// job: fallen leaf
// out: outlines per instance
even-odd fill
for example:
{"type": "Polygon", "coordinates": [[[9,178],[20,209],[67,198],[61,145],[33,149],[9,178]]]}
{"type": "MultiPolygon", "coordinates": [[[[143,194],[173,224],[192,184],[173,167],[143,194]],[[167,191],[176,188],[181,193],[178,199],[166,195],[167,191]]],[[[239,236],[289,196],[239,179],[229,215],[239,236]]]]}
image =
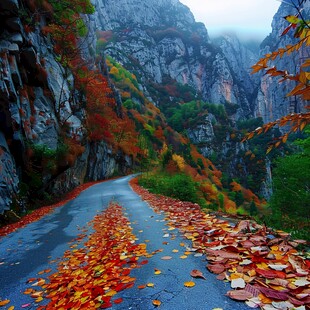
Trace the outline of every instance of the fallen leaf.
{"type": "Polygon", "coordinates": [[[157,300],[153,300],[152,303],[153,305],[157,307],[161,305],[161,301],[157,300]]]}
{"type": "Polygon", "coordinates": [[[172,252],[174,253],[178,253],[180,251],[176,249],[173,249],[172,252]]]}
{"type": "Polygon", "coordinates": [[[180,259],[185,259],[189,256],[185,255],[182,255],[181,254],[180,259]]]}
{"type": "Polygon", "coordinates": [[[160,258],[163,260],[169,260],[173,258],[170,256],[164,256],[160,258]]]}
{"type": "Polygon", "coordinates": [[[9,302],[10,304],[10,300],[2,300],[1,299],[0,304],[1,307],[7,305],[9,302]]]}
{"type": "Polygon", "coordinates": [[[147,285],[140,285],[139,284],[138,289],[142,289],[146,288],[147,285]]]}
{"type": "Polygon", "coordinates": [[[155,269],[154,274],[157,275],[161,274],[161,271],[159,269],[155,269]]]}
{"type": "Polygon", "coordinates": [[[216,265],[209,264],[207,267],[209,271],[210,271],[216,274],[220,274],[225,271],[225,267],[223,265],[219,264],[214,264],[216,265]]]}
{"type": "Polygon", "coordinates": [[[195,269],[191,271],[190,275],[195,278],[201,278],[206,280],[206,279],[202,273],[201,271],[195,269]]]}
{"type": "Polygon", "coordinates": [[[117,298],[119,299],[115,299],[114,302],[115,304],[119,304],[123,302],[123,299],[121,298],[117,298]]]}
{"type": "Polygon", "coordinates": [[[154,283],[147,283],[146,286],[149,287],[154,287],[154,283]]]}
{"type": "Polygon", "coordinates": [[[245,301],[250,299],[253,298],[253,294],[243,289],[244,290],[232,290],[227,292],[227,296],[228,296],[232,299],[241,301],[245,301]]]}
{"type": "Polygon", "coordinates": [[[274,270],[282,271],[282,270],[287,268],[289,266],[287,265],[278,265],[268,264],[269,267],[274,270]]]}
{"type": "Polygon", "coordinates": [[[245,288],[246,284],[244,280],[245,279],[239,278],[235,279],[234,278],[231,282],[231,288],[245,288]]]}
{"type": "Polygon", "coordinates": [[[194,287],[195,286],[195,282],[191,281],[186,281],[188,282],[184,282],[184,286],[187,287],[194,287]]]}
{"type": "Polygon", "coordinates": [[[294,285],[298,287],[307,286],[309,283],[310,285],[310,283],[307,279],[303,278],[305,279],[299,279],[295,281],[294,280],[294,285]]]}

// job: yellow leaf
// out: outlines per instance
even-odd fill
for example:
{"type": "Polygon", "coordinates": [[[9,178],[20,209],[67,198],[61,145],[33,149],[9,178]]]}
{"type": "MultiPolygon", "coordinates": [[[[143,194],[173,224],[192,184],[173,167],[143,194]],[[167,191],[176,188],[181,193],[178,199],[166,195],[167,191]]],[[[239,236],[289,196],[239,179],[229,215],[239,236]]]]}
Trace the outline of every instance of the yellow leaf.
{"type": "Polygon", "coordinates": [[[118,293],[114,290],[110,290],[109,292],[105,293],[105,296],[111,297],[115,295],[116,294],[118,293]]]}
{"type": "Polygon", "coordinates": [[[159,269],[155,269],[154,274],[157,275],[161,274],[161,271],[159,269]]]}
{"type": "Polygon", "coordinates": [[[15,306],[11,306],[7,309],[10,310],[14,310],[15,308],[15,306]]]}
{"type": "Polygon", "coordinates": [[[35,301],[37,303],[41,302],[43,299],[43,297],[42,296],[38,297],[35,301]]]}
{"type": "Polygon", "coordinates": [[[176,249],[173,249],[172,252],[174,253],[178,253],[180,251],[176,249]]]}
{"type": "Polygon", "coordinates": [[[191,281],[186,281],[188,282],[184,282],[184,286],[187,287],[194,287],[195,286],[195,282],[191,281]]]}
{"type": "Polygon", "coordinates": [[[179,257],[182,259],[186,259],[187,257],[187,255],[183,255],[179,257]]]}
{"type": "Polygon", "coordinates": [[[154,287],[154,283],[147,283],[146,286],[149,287],[154,287]]]}

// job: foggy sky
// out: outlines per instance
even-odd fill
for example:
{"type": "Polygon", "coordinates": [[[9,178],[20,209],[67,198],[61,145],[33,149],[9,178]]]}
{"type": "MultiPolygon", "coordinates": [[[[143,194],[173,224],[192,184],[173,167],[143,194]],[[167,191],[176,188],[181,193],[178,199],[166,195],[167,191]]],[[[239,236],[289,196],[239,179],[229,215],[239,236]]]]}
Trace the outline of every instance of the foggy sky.
{"type": "Polygon", "coordinates": [[[202,22],[205,24],[211,38],[220,35],[221,33],[230,32],[236,33],[240,39],[262,41],[271,31],[271,25],[272,19],[279,7],[280,2],[276,0],[179,0],[184,4],[190,8],[195,17],[196,21],[202,22]]]}

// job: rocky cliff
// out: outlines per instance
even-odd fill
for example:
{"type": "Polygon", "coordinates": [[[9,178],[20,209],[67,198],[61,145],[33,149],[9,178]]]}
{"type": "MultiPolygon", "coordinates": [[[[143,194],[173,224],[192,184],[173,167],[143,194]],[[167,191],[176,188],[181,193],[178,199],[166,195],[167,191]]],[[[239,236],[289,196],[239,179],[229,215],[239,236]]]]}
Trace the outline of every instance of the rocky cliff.
{"type": "Polygon", "coordinates": [[[45,24],[44,17],[37,21],[31,31],[25,21],[30,22],[35,14],[30,11],[27,1],[9,0],[1,0],[0,5],[0,142],[0,214],[9,209],[13,199],[17,208],[22,199],[29,197],[33,191],[39,191],[43,196],[48,193],[61,194],[86,180],[97,180],[107,178],[117,171],[124,173],[133,165],[130,158],[120,154],[116,157],[111,148],[105,142],[89,143],[86,138],[85,119],[85,112],[82,107],[81,101],[82,95],[73,89],[73,77],[58,61],[51,42],[48,36],[44,36],[41,31],[45,24]],[[73,140],[78,141],[79,147],[72,145],[73,140]],[[64,143],[66,139],[70,142],[71,146],[64,143]]]}
{"type": "Polygon", "coordinates": [[[248,72],[243,75],[246,70],[240,69],[240,64],[246,57],[245,64],[250,63],[255,56],[247,51],[236,41],[225,39],[219,47],[210,41],[206,28],[202,23],[196,23],[189,9],[178,1],[167,0],[157,1],[151,1],[121,0],[116,5],[114,1],[98,1],[94,2],[97,12],[93,21],[96,28],[107,32],[112,31],[113,35],[105,46],[105,52],[120,62],[128,69],[135,73],[143,82],[144,86],[155,103],[160,106],[160,97],[152,89],[153,83],[167,85],[167,77],[183,85],[188,85],[194,89],[196,97],[200,97],[206,101],[219,104],[229,103],[238,104],[240,108],[235,118],[245,117],[251,113],[250,103],[253,97],[254,85],[248,77],[248,72]]]}
{"type": "MultiPolygon", "coordinates": [[[[286,96],[288,92],[294,88],[294,82],[289,82],[279,83],[280,78],[271,78],[265,75],[261,75],[258,90],[257,97],[254,104],[254,117],[262,117],[265,123],[275,120],[290,113],[297,113],[303,111],[307,103],[295,96],[291,97],[286,96]]],[[[292,3],[286,2],[282,2],[277,13],[275,15],[272,22],[272,33],[261,43],[261,57],[268,53],[275,51],[279,48],[284,47],[290,44],[295,44],[299,41],[294,37],[294,32],[293,28],[287,35],[282,36],[283,31],[289,26],[288,22],[284,19],[285,16],[294,15],[298,12],[292,4],[298,6],[300,1],[293,0],[292,3]]],[[[290,57],[284,57],[276,61],[276,67],[280,70],[285,70],[290,73],[295,74],[297,70],[305,59],[307,57],[309,57],[309,48],[302,48],[297,52],[290,55],[290,57]]],[[[301,11],[305,18],[309,17],[310,9],[309,4],[302,4],[301,11]]]]}

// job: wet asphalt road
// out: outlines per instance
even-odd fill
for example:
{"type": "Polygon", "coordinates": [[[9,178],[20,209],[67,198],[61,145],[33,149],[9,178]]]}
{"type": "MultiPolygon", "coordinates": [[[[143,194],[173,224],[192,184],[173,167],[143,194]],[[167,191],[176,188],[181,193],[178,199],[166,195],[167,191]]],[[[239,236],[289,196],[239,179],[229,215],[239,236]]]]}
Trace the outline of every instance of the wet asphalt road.
{"type": "Polygon", "coordinates": [[[155,309],[151,301],[158,298],[162,303],[158,309],[165,310],[211,310],[218,308],[225,310],[237,310],[250,309],[243,303],[235,302],[224,295],[230,288],[229,284],[218,280],[206,268],[207,263],[203,257],[195,257],[191,254],[185,259],[180,258],[186,249],[179,244],[182,242],[190,246],[189,242],[181,237],[176,230],[168,231],[163,214],[157,214],[130,189],[128,182],[131,177],[129,176],[95,185],[84,191],[75,199],[40,220],[14,232],[0,240],[0,298],[12,300],[8,306],[0,309],[7,309],[11,304],[17,309],[36,309],[37,305],[29,295],[23,294],[24,290],[30,286],[25,283],[30,278],[39,277],[37,273],[42,270],[51,268],[55,271],[58,263],[49,263],[52,261],[62,257],[65,251],[69,249],[69,242],[82,232],[78,229],[85,226],[98,213],[105,209],[112,200],[117,202],[124,207],[126,215],[132,223],[133,232],[143,244],[147,239],[147,249],[149,253],[163,248],[163,252],[159,253],[148,259],[149,263],[132,271],[131,275],[137,279],[134,287],[116,294],[116,298],[122,297],[125,301],[118,305],[114,305],[112,309],[133,309],[142,310],[155,309]],[[190,273],[194,268],[202,271],[206,279],[192,279],[190,273]],[[150,282],[154,283],[154,287],[140,290],[136,287],[150,282]],[[192,288],[185,288],[183,283],[192,280],[197,284],[192,288]],[[154,275],[154,267],[162,271],[161,275],[154,275]],[[172,256],[172,260],[161,260],[162,256],[172,256]],[[22,308],[22,305],[32,303],[28,307],[22,308]],[[163,237],[169,232],[169,237],[163,237]],[[173,253],[174,248],[179,253],[173,253]],[[173,233],[175,238],[171,239],[173,233]]]}

